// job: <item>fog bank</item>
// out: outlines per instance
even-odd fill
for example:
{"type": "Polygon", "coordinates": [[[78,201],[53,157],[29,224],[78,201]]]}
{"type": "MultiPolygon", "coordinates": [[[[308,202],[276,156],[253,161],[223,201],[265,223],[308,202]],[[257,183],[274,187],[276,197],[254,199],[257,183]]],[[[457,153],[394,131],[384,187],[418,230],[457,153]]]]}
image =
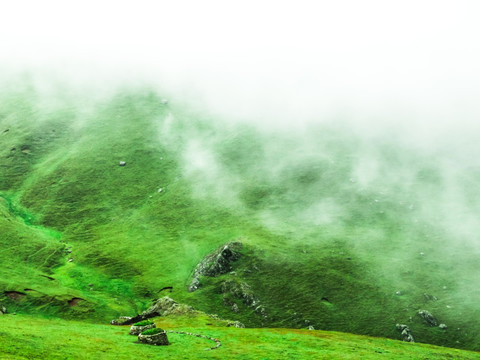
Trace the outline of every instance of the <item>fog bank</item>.
{"type": "Polygon", "coordinates": [[[474,1],[408,1],[394,3],[372,0],[359,3],[354,1],[299,1],[226,3],[219,1],[157,1],[112,1],[71,3],[52,0],[43,2],[21,1],[2,5],[0,36],[2,47],[0,59],[2,77],[26,71],[37,75],[37,84],[48,83],[56,79],[78,88],[88,89],[89,95],[100,96],[115,86],[147,84],[168,90],[173,101],[187,101],[229,120],[249,121],[268,128],[278,127],[290,130],[310,123],[348,121],[357,131],[368,133],[383,129],[416,137],[414,142],[431,142],[439,136],[467,137],[478,130],[477,120],[480,110],[476,102],[480,94],[480,46],[476,38],[480,31],[477,16],[480,5],[474,1]]]}

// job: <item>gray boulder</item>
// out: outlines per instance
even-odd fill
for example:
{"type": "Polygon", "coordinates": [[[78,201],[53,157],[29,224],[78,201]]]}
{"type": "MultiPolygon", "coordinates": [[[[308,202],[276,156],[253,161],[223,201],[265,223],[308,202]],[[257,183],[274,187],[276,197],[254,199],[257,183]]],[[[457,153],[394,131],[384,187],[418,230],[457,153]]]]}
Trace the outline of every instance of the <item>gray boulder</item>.
{"type": "Polygon", "coordinates": [[[429,326],[438,326],[438,322],[436,318],[430,312],[426,310],[419,310],[417,313],[417,315],[421,317],[429,326]]]}

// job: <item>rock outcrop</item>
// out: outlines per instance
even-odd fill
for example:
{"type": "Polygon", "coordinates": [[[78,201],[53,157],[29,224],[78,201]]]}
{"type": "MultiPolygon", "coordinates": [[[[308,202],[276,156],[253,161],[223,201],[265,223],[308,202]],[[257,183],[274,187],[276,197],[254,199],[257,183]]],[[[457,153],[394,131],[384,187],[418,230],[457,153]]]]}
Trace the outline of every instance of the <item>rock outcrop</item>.
{"type": "Polygon", "coordinates": [[[151,307],[141,314],[142,315],[149,318],[155,316],[166,316],[172,314],[185,314],[193,311],[192,307],[184,304],[180,304],[174,300],[167,296],[157,299],[151,307]]]}
{"type": "Polygon", "coordinates": [[[241,256],[242,242],[230,242],[222,246],[213,252],[205,256],[201,262],[195,267],[193,278],[188,288],[188,292],[195,292],[201,285],[201,276],[215,277],[219,275],[232,271],[232,263],[238,260],[241,256]]]}
{"type": "Polygon", "coordinates": [[[426,323],[431,326],[438,326],[438,321],[429,311],[425,310],[419,310],[417,313],[417,315],[421,317],[425,322],[426,323]]]}
{"type": "Polygon", "coordinates": [[[169,297],[167,296],[162,298],[155,300],[154,304],[142,313],[136,316],[129,318],[125,317],[119,318],[126,321],[119,323],[118,320],[112,320],[111,325],[130,325],[153,317],[160,316],[166,316],[172,314],[186,314],[194,311],[193,308],[187,305],[178,303],[169,297]]]}
{"type": "Polygon", "coordinates": [[[396,326],[397,330],[401,332],[401,334],[403,337],[403,341],[408,342],[414,342],[414,339],[408,326],[404,324],[396,324],[396,326]]]}

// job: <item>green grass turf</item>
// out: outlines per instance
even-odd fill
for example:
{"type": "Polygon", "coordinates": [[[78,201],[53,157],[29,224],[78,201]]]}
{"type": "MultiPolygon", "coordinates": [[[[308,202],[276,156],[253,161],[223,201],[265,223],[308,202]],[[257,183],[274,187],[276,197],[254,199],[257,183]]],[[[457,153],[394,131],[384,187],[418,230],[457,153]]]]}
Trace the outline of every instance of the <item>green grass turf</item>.
{"type": "Polygon", "coordinates": [[[479,353],[446,348],[422,344],[412,344],[393,340],[333,332],[285,329],[241,329],[225,327],[225,322],[213,319],[204,315],[190,316],[171,316],[164,318],[156,318],[155,323],[166,330],[188,332],[219,339],[222,345],[216,350],[205,350],[216,345],[213,341],[204,338],[174,333],[167,333],[171,346],[153,346],[136,343],[136,336],[128,335],[129,326],[112,326],[50,318],[48,319],[23,315],[7,315],[1,317],[2,329],[0,333],[0,353],[3,359],[129,359],[139,357],[185,359],[301,359],[305,358],[326,359],[376,359],[380,358],[393,359],[480,359],[479,353]]]}

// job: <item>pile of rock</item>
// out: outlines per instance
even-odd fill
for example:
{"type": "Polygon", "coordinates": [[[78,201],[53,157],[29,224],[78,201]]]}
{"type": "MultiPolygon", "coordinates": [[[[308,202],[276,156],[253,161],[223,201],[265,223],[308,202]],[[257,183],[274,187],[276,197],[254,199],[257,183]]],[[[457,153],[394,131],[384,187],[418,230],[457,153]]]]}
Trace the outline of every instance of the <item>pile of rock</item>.
{"type": "Polygon", "coordinates": [[[149,331],[142,332],[142,333],[138,335],[138,341],[141,343],[152,345],[160,346],[164,345],[168,345],[170,344],[167,337],[165,330],[159,328],[155,328],[156,331],[152,331],[152,333],[149,331]]]}
{"type": "Polygon", "coordinates": [[[118,319],[110,321],[112,325],[129,325],[151,318],[158,316],[166,316],[172,314],[186,314],[194,312],[193,308],[187,305],[178,303],[166,295],[165,297],[155,300],[152,306],[142,313],[136,316],[132,317],[121,317],[118,319]]]}
{"type": "Polygon", "coordinates": [[[397,330],[401,332],[401,334],[403,337],[403,341],[410,342],[414,342],[414,339],[408,326],[404,324],[396,324],[396,326],[397,330]]]}

